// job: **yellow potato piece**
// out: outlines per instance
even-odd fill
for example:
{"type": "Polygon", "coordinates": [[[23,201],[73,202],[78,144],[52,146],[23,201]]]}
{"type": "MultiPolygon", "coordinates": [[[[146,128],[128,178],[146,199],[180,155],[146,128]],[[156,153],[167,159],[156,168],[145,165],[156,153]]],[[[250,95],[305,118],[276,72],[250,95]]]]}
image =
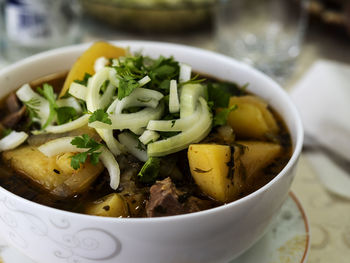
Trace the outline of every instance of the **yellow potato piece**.
{"type": "Polygon", "coordinates": [[[236,134],[240,138],[257,139],[261,139],[265,138],[268,133],[275,134],[280,130],[275,119],[270,111],[269,111],[267,103],[255,96],[247,95],[248,96],[235,97],[231,97],[229,104],[231,106],[236,104],[238,107],[237,109],[230,113],[227,121],[229,125],[233,128],[236,134]]]}
{"type": "Polygon", "coordinates": [[[244,168],[247,179],[253,179],[261,170],[269,165],[281,154],[282,150],[281,145],[274,143],[258,141],[237,141],[238,144],[245,146],[242,155],[240,156],[241,164],[244,168]]]}
{"type": "Polygon", "coordinates": [[[3,157],[4,161],[9,163],[12,168],[17,172],[26,176],[40,185],[53,194],[63,197],[67,197],[85,191],[103,170],[104,168],[102,164],[93,165],[88,161],[77,170],[74,170],[70,165],[71,160],[70,157],[73,153],[67,153],[51,157],[48,157],[41,153],[36,147],[29,146],[25,146],[9,151],[3,152],[3,157]]]}
{"type": "Polygon", "coordinates": [[[118,47],[112,45],[106,42],[96,42],[81,55],[75,63],[69,72],[62,89],[59,97],[63,96],[68,90],[71,83],[75,80],[82,80],[87,72],[92,75],[94,74],[94,64],[96,59],[103,56],[108,59],[113,58],[117,58],[120,56],[124,56],[126,53],[125,49],[118,47]]]}
{"type": "Polygon", "coordinates": [[[201,190],[209,196],[221,202],[229,202],[238,199],[245,193],[247,189],[251,189],[251,185],[263,169],[272,163],[281,153],[282,148],[279,144],[257,141],[239,141],[240,146],[231,147],[226,145],[204,144],[193,144],[189,146],[188,155],[190,170],[193,178],[201,190]]]}
{"type": "Polygon", "coordinates": [[[109,217],[127,217],[129,214],[127,205],[123,198],[118,194],[117,193],[113,193],[111,194],[106,196],[96,201],[89,205],[88,206],[85,211],[86,214],[109,217]]]}
{"type": "Polygon", "coordinates": [[[200,188],[204,192],[216,200],[223,202],[227,202],[233,200],[237,194],[241,184],[240,177],[235,175],[239,170],[239,161],[238,163],[236,154],[231,161],[231,150],[230,146],[210,144],[193,144],[189,146],[188,153],[189,164],[191,173],[196,183],[200,188]]]}

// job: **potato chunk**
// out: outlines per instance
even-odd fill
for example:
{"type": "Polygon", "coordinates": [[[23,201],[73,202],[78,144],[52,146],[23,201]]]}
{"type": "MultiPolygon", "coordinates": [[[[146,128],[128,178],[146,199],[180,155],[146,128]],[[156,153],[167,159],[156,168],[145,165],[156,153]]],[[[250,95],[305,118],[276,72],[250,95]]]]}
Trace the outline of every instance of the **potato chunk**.
{"type": "Polygon", "coordinates": [[[75,80],[83,80],[85,73],[94,74],[94,64],[96,59],[103,56],[108,59],[111,58],[117,58],[126,54],[125,49],[114,46],[106,42],[96,42],[81,55],[75,63],[69,72],[62,89],[60,93],[60,97],[66,93],[69,88],[71,83],[75,80]]]}
{"type": "Polygon", "coordinates": [[[248,95],[247,96],[235,97],[231,97],[229,104],[231,106],[236,104],[238,108],[229,114],[228,120],[228,124],[233,128],[236,134],[239,138],[256,139],[261,139],[265,138],[268,133],[272,134],[276,134],[278,132],[279,128],[274,117],[268,108],[268,105],[260,99],[254,96],[248,95]]]}
{"type": "Polygon", "coordinates": [[[117,193],[113,193],[111,194],[106,196],[96,201],[89,205],[88,206],[85,211],[86,213],[87,214],[99,216],[112,217],[127,217],[129,214],[127,205],[123,198],[118,194],[117,193]]]}
{"type": "Polygon", "coordinates": [[[232,201],[239,198],[247,189],[251,189],[251,185],[263,169],[272,163],[278,157],[282,150],[280,145],[273,143],[254,141],[241,141],[239,146],[232,147],[224,145],[206,144],[194,144],[189,146],[188,154],[189,164],[191,173],[196,183],[202,191],[218,201],[225,202],[232,201]]]}
{"type": "Polygon", "coordinates": [[[234,151],[238,153],[232,155],[231,146],[208,144],[193,144],[189,146],[188,155],[189,162],[191,173],[195,181],[202,191],[218,201],[224,202],[228,202],[233,200],[239,191],[242,184],[242,179],[239,174],[239,160],[238,162],[239,151],[234,151]]]}
{"type": "Polygon", "coordinates": [[[70,165],[70,158],[73,153],[66,153],[51,157],[48,157],[41,153],[36,147],[30,146],[25,146],[9,151],[3,152],[3,157],[4,161],[9,163],[12,168],[19,173],[24,175],[31,179],[55,195],[63,197],[67,197],[76,193],[80,193],[86,190],[89,185],[93,182],[102,171],[104,169],[102,164],[93,165],[87,161],[79,170],[74,170],[70,165]]]}
{"type": "Polygon", "coordinates": [[[245,171],[245,175],[248,179],[253,178],[257,175],[256,174],[269,165],[281,154],[282,148],[279,144],[259,141],[238,141],[237,143],[245,146],[243,153],[240,157],[241,163],[245,171]]]}

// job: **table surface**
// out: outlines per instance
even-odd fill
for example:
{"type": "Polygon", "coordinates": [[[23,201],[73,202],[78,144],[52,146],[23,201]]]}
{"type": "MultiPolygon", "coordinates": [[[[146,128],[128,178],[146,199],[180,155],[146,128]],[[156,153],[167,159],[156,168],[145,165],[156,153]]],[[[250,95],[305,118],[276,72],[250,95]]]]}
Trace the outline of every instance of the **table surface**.
{"type": "MultiPolygon", "coordinates": [[[[345,263],[350,262],[350,200],[346,200],[329,193],[320,183],[315,172],[309,162],[306,153],[301,155],[296,178],[291,188],[298,197],[303,205],[309,220],[311,231],[311,249],[309,254],[308,263],[326,263],[330,262],[345,263]]],[[[343,36],[326,30],[320,25],[313,24],[307,33],[301,54],[296,65],[296,69],[284,85],[288,92],[303,75],[317,59],[328,59],[349,64],[350,62],[350,37],[343,36]]],[[[172,42],[190,45],[212,50],[215,50],[215,39],[211,30],[206,30],[185,35],[171,35],[165,36],[143,35],[121,32],[100,23],[85,19],[84,22],[84,30],[82,42],[87,42],[101,39],[108,40],[123,40],[127,39],[132,40],[151,40],[172,42]]]]}

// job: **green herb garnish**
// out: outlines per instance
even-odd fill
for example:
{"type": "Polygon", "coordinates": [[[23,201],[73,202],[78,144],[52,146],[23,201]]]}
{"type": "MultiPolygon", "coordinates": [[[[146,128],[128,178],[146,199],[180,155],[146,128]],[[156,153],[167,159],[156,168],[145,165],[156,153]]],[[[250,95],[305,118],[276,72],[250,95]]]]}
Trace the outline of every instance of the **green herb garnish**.
{"type": "Polygon", "coordinates": [[[160,166],[160,158],[154,157],[150,157],[143,166],[138,174],[138,176],[139,180],[143,183],[150,183],[154,182],[157,178],[159,174],[160,166]]]}
{"type": "Polygon", "coordinates": [[[92,75],[88,73],[85,73],[85,74],[82,80],[74,80],[74,82],[82,85],[87,86],[89,78],[93,76],[92,75]]]}
{"type": "Polygon", "coordinates": [[[37,90],[37,92],[41,95],[49,102],[49,106],[50,112],[48,117],[45,123],[41,128],[43,130],[52,122],[56,115],[56,108],[58,108],[57,104],[56,103],[56,96],[55,94],[52,86],[46,83],[43,86],[43,88],[38,87],[37,90]]]}
{"type": "Polygon", "coordinates": [[[132,92],[134,90],[140,86],[138,82],[133,77],[129,76],[126,76],[122,78],[119,78],[118,97],[119,100],[123,99],[125,97],[129,96],[132,92]]]}
{"type": "Polygon", "coordinates": [[[94,165],[96,165],[99,161],[99,157],[101,153],[99,150],[101,148],[102,144],[98,143],[94,139],[90,138],[87,134],[83,134],[82,136],[75,137],[71,142],[71,144],[77,146],[75,147],[80,148],[89,149],[85,152],[79,153],[71,157],[71,166],[76,170],[80,168],[80,165],[85,163],[89,155],[90,157],[90,162],[94,165]]]}
{"type": "Polygon", "coordinates": [[[75,119],[76,119],[77,115],[77,114],[76,110],[72,107],[64,106],[65,107],[60,107],[56,109],[57,119],[57,124],[60,125],[66,123],[75,119]]]}
{"type": "Polygon", "coordinates": [[[213,126],[221,126],[226,124],[227,122],[228,116],[230,113],[238,108],[238,107],[236,104],[228,108],[223,109],[214,116],[213,121],[213,126]]]}
{"type": "Polygon", "coordinates": [[[39,118],[38,113],[39,109],[38,108],[40,105],[40,100],[36,98],[33,98],[27,101],[24,101],[23,103],[26,107],[26,109],[28,113],[28,122],[26,126],[27,128],[31,127],[34,122],[34,119],[37,118],[37,119],[39,118]]]}
{"type": "Polygon", "coordinates": [[[108,113],[101,109],[97,109],[99,110],[94,111],[90,117],[89,118],[89,123],[91,123],[97,121],[111,125],[112,123],[111,119],[109,118],[108,113]]]}

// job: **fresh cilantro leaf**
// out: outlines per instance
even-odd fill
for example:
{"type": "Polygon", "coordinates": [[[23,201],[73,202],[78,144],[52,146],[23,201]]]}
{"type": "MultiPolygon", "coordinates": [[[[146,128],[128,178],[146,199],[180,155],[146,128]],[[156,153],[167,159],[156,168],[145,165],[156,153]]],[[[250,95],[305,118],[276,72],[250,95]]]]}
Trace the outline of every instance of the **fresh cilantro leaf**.
{"type": "Polygon", "coordinates": [[[26,124],[26,128],[30,128],[33,124],[34,123],[36,118],[39,118],[38,113],[38,108],[36,108],[40,106],[40,100],[36,99],[37,98],[33,98],[28,101],[24,101],[23,103],[26,107],[26,110],[28,114],[28,123],[26,124]]]}
{"type": "Polygon", "coordinates": [[[82,80],[74,80],[74,82],[75,82],[82,85],[87,86],[89,78],[93,76],[92,75],[88,73],[85,73],[85,74],[82,80]]]}
{"type": "Polygon", "coordinates": [[[88,156],[89,155],[85,152],[81,153],[79,153],[71,157],[71,167],[76,170],[80,168],[80,164],[84,164],[85,163],[88,156]]]}
{"type": "Polygon", "coordinates": [[[71,142],[71,144],[76,146],[78,148],[86,148],[90,149],[89,152],[92,148],[94,151],[100,148],[102,145],[97,142],[93,139],[88,136],[90,135],[84,134],[82,136],[78,136],[74,138],[71,142]]]}
{"type": "Polygon", "coordinates": [[[68,122],[73,120],[77,117],[77,113],[75,109],[73,107],[63,106],[65,107],[60,107],[56,109],[57,119],[57,124],[60,125],[68,122]]]}
{"type": "Polygon", "coordinates": [[[138,176],[139,180],[143,183],[150,183],[154,182],[157,178],[159,174],[160,166],[160,158],[154,157],[150,157],[143,166],[138,174],[138,176]]]}
{"type": "Polygon", "coordinates": [[[108,113],[101,109],[97,109],[99,110],[94,111],[90,117],[89,119],[89,123],[91,123],[97,121],[105,123],[111,125],[112,123],[111,119],[108,117],[108,113]]]}
{"type": "Polygon", "coordinates": [[[93,165],[97,165],[99,161],[99,157],[101,153],[102,152],[95,152],[91,154],[90,157],[90,161],[93,165]]]}
{"type": "Polygon", "coordinates": [[[170,75],[174,74],[175,70],[176,72],[176,67],[170,65],[164,64],[166,65],[159,66],[159,67],[154,69],[153,72],[153,73],[157,75],[158,78],[163,78],[170,75]]]}
{"type": "Polygon", "coordinates": [[[46,98],[50,105],[54,105],[52,106],[57,107],[56,102],[56,94],[55,94],[52,86],[46,83],[44,85],[43,83],[43,88],[38,87],[37,90],[37,92],[45,98],[46,98]]]}
{"type": "Polygon", "coordinates": [[[52,122],[56,115],[56,110],[57,106],[56,101],[56,96],[55,94],[52,86],[46,83],[43,86],[43,88],[37,88],[38,93],[44,97],[49,102],[49,106],[50,112],[48,117],[45,123],[41,128],[43,130],[52,122]]]}
{"type": "Polygon", "coordinates": [[[164,90],[165,90],[169,91],[170,89],[170,80],[168,79],[166,79],[162,81],[159,86],[159,89],[164,90]]]}
{"type": "Polygon", "coordinates": [[[237,109],[238,108],[236,104],[228,108],[223,109],[217,113],[214,117],[213,122],[213,126],[221,126],[226,124],[229,113],[237,109]]]}
{"type": "Polygon", "coordinates": [[[118,99],[120,100],[128,96],[132,93],[132,91],[139,87],[139,83],[133,78],[129,76],[125,76],[125,77],[119,79],[118,95],[118,99]]]}
{"type": "Polygon", "coordinates": [[[228,106],[230,97],[230,93],[227,92],[218,85],[215,84],[217,83],[210,83],[207,85],[208,95],[208,101],[212,101],[214,109],[215,108],[220,108],[218,107],[225,108],[228,106]]]}
{"type": "Polygon", "coordinates": [[[85,148],[88,150],[85,152],[79,153],[71,157],[71,165],[75,170],[80,168],[80,165],[85,163],[87,159],[88,156],[90,156],[90,162],[95,165],[99,162],[99,156],[102,152],[96,151],[103,145],[90,138],[87,134],[83,134],[82,136],[75,137],[71,142],[71,144],[76,146],[78,148],[85,148]]]}
{"type": "Polygon", "coordinates": [[[210,82],[207,84],[208,96],[208,101],[212,101],[213,103],[213,108],[219,108],[219,107],[223,108],[228,107],[229,100],[230,96],[242,96],[245,92],[245,88],[247,84],[245,86],[241,87],[234,83],[222,82],[210,82]]]}

